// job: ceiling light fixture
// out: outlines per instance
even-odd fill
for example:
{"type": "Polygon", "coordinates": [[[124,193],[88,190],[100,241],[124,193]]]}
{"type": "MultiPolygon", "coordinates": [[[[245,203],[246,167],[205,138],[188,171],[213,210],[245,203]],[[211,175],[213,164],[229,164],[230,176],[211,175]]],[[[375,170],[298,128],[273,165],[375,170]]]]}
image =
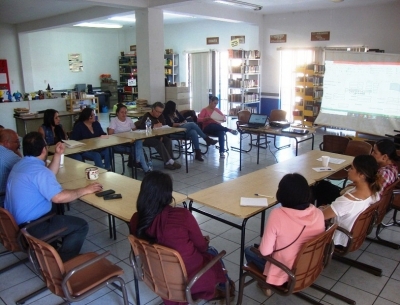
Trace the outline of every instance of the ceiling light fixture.
{"type": "Polygon", "coordinates": [[[95,23],[78,23],[80,24],[76,24],[73,26],[84,27],[101,28],[122,28],[122,25],[114,24],[95,23]]]}
{"type": "Polygon", "coordinates": [[[128,15],[124,16],[116,16],[109,18],[108,19],[108,20],[112,20],[121,21],[130,22],[134,23],[136,21],[135,16],[136,15],[128,15]]]}
{"type": "Polygon", "coordinates": [[[214,2],[222,4],[230,5],[235,6],[250,8],[257,11],[262,9],[262,6],[254,4],[241,1],[235,0],[214,0],[214,2]]]}
{"type": "Polygon", "coordinates": [[[180,14],[167,12],[164,12],[163,14],[169,17],[173,17],[188,18],[196,18],[195,16],[187,15],[180,14]]]}
{"type": "Polygon", "coordinates": [[[345,1],[343,0],[331,0],[331,2],[338,3],[345,1]]]}

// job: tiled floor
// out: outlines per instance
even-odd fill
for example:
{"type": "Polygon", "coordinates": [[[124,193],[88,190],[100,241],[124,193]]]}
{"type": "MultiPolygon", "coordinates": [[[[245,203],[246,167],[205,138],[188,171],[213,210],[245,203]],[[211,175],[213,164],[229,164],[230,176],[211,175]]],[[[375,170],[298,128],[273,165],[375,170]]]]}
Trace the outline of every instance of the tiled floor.
{"type": "MultiPolygon", "coordinates": [[[[400,251],[365,241],[363,248],[350,256],[363,262],[372,264],[383,269],[383,277],[378,277],[345,265],[333,260],[316,282],[321,285],[355,300],[361,305],[387,305],[400,304],[400,251]]],[[[256,164],[256,149],[243,155],[243,170],[239,172],[239,153],[231,150],[224,159],[220,159],[217,149],[210,148],[203,162],[193,161],[193,157],[189,157],[189,171],[187,175],[184,168],[174,171],[169,171],[173,178],[175,191],[187,194],[227,181],[274,163],[294,157],[293,141],[291,148],[277,151],[273,146],[261,151],[259,165],[256,164]]],[[[130,249],[127,238],[128,226],[121,221],[117,221],[117,241],[109,239],[106,214],[79,201],[71,203],[71,211],[67,214],[76,215],[89,221],[90,229],[82,252],[94,251],[101,252],[111,250],[110,259],[125,270],[124,278],[127,283],[130,304],[135,304],[134,297],[133,273],[128,260],[130,249]]],[[[194,214],[204,234],[212,237],[211,244],[220,250],[224,249],[227,253],[224,260],[230,276],[238,284],[240,232],[236,229],[203,216],[194,214]]],[[[0,304],[15,304],[16,300],[43,286],[41,280],[32,272],[30,264],[24,264],[0,275],[0,304]]],[[[296,297],[284,297],[274,294],[268,298],[253,285],[246,288],[243,304],[309,304],[296,297]]],[[[122,300],[116,290],[111,287],[103,289],[77,304],[122,304],[122,300]]],[[[247,223],[246,242],[249,245],[259,241],[258,232],[260,218],[255,217],[247,223]]],[[[61,299],[46,291],[25,304],[61,304],[61,299]]],[[[140,285],[141,304],[160,304],[161,300],[142,283],[140,285]]],[[[313,289],[307,289],[307,293],[318,299],[322,299],[322,304],[345,304],[313,289]]],[[[383,233],[389,239],[400,244],[400,227],[391,227],[383,233]]],[[[9,264],[24,255],[9,255],[0,258],[0,268],[9,264]]],[[[299,155],[311,149],[310,141],[300,144],[299,155]]],[[[229,135],[229,145],[238,145],[238,136],[229,135]]],[[[105,129],[108,125],[108,116],[102,114],[100,120],[105,129]]],[[[161,161],[153,161],[154,169],[164,170],[161,161]]],[[[322,139],[322,129],[316,137],[315,150],[322,139]]],[[[279,144],[291,143],[289,139],[281,138],[279,144]]],[[[121,171],[120,162],[117,166],[117,172],[121,171]]],[[[230,220],[241,221],[226,215],[230,220]]],[[[139,180],[144,176],[140,171],[139,180]]],[[[184,163],[183,156],[180,163],[184,163]]],[[[235,125],[234,121],[228,123],[235,125]]]]}

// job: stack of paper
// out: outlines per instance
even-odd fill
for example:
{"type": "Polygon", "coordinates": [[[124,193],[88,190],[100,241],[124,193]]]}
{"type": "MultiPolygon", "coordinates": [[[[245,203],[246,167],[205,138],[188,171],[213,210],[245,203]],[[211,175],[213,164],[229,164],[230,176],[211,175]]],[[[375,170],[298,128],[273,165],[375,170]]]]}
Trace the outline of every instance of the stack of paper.
{"type": "Polygon", "coordinates": [[[267,198],[249,198],[241,197],[240,204],[240,206],[244,206],[259,207],[268,207],[268,202],[267,198]]]}
{"type": "Polygon", "coordinates": [[[73,148],[85,145],[86,144],[78,141],[72,140],[63,140],[63,141],[68,148],[73,148]]]}
{"type": "Polygon", "coordinates": [[[225,120],[225,116],[224,116],[220,114],[216,111],[213,111],[213,112],[210,117],[212,118],[210,119],[212,119],[219,122],[224,122],[225,120]]]}

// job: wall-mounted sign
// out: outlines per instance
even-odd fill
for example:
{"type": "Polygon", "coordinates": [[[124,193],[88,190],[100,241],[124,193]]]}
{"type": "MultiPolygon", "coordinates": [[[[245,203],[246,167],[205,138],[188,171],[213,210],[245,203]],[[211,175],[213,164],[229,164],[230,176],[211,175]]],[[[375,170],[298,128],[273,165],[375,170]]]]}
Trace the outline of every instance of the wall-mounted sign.
{"type": "Polygon", "coordinates": [[[287,41],[287,34],[278,34],[274,35],[270,35],[270,43],[286,43],[287,41]]]}
{"type": "Polygon", "coordinates": [[[207,37],[206,40],[207,45],[215,44],[219,44],[219,37],[207,37]]]}
{"type": "Polygon", "coordinates": [[[130,51],[136,51],[136,45],[131,45],[130,47],[130,51]]]}
{"type": "Polygon", "coordinates": [[[245,42],[245,36],[243,35],[239,35],[241,36],[231,36],[231,41],[236,40],[234,39],[239,39],[239,44],[244,44],[245,42]]]}
{"type": "Polygon", "coordinates": [[[231,47],[235,47],[239,45],[239,39],[235,38],[237,39],[230,40],[232,41],[230,43],[231,47]]]}
{"type": "Polygon", "coordinates": [[[69,66],[70,71],[75,72],[81,72],[83,71],[83,67],[82,56],[80,53],[74,53],[72,54],[68,54],[68,58],[69,66]]]}
{"type": "Polygon", "coordinates": [[[325,31],[321,32],[311,32],[311,41],[329,41],[330,39],[330,31],[325,31]]]}

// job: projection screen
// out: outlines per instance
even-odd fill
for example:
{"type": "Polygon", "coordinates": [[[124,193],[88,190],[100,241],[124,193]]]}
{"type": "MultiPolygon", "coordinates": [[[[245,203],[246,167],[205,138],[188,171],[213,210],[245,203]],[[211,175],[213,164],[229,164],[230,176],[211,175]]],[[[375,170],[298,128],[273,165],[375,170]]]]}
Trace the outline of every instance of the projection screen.
{"type": "Polygon", "coordinates": [[[341,51],[327,51],[325,55],[325,69],[321,110],[314,124],[339,127],[359,132],[383,136],[387,134],[394,134],[394,130],[400,130],[400,55],[396,54],[351,52],[341,51]]]}

